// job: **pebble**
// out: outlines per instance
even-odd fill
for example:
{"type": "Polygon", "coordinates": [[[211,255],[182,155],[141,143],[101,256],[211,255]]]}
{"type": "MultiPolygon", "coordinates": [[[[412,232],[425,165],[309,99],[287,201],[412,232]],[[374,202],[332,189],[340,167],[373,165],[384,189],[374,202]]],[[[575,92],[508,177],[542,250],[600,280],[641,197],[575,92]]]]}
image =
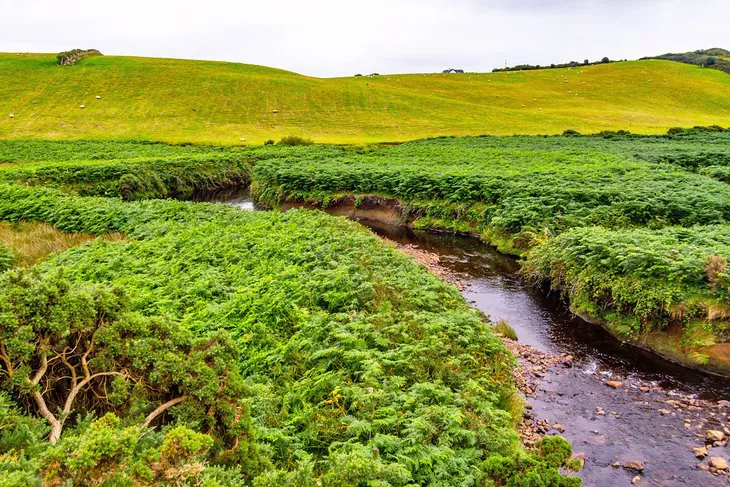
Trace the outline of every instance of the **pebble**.
{"type": "Polygon", "coordinates": [[[706,447],[695,447],[697,448],[693,448],[694,456],[701,459],[704,458],[708,455],[708,451],[706,447]]]}
{"type": "Polygon", "coordinates": [[[605,382],[606,385],[615,389],[616,389],[620,388],[624,386],[624,383],[620,381],[615,381],[611,380],[605,382]]]}
{"type": "Polygon", "coordinates": [[[637,475],[631,480],[632,485],[638,484],[641,480],[643,478],[639,475],[637,475]]]}
{"type": "Polygon", "coordinates": [[[667,415],[671,414],[671,411],[667,409],[663,408],[662,408],[658,410],[661,415],[667,415]]]}

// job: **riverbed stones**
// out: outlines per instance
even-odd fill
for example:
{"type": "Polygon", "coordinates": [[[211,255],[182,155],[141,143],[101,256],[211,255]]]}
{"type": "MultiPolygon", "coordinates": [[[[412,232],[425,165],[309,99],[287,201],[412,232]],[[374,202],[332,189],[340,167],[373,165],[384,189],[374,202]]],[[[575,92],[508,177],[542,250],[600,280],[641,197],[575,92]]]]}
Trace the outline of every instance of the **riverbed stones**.
{"type": "Polygon", "coordinates": [[[624,385],[625,384],[621,381],[611,380],[605,382],[606,385],[614,389],[622,388],[624,385]]]}
{"type": "Polygon", "coordinates": [[[643,478],[639,475],[635,475],[637,476],[633,477],[632,482],[631,480],[632,485],[638,484],[641,480],[643,478]]]}
{"type": "Polygon", "coordinates": [[[713,443],[718,442],[722,442],[725,438],[725,434],[723,431],[717,430],[708,430],[706,431],[706,435],[705,437],[707,441],[713,443]]]}
{"type": "Polygon", "coordinates": [[[724,458],[715,456],[717,457],[710,457],[708,464],[710,468],[715,470],[724,471],[728,470],[728,463],[724,458]]]}
{"type": "Polygon", "coordinates": [[[660,414],[664,416],[665,415],[670,415],[671,413],[671,411],[665,408],[662,408],[658,410],[660,414]]]}
{"type": "Polygon", "coordinates": [[[704,458],[708,455],[708,452],[707,447],[695,447],[697,448],[693,448],[694,456],[701,459],[704,458]]]}

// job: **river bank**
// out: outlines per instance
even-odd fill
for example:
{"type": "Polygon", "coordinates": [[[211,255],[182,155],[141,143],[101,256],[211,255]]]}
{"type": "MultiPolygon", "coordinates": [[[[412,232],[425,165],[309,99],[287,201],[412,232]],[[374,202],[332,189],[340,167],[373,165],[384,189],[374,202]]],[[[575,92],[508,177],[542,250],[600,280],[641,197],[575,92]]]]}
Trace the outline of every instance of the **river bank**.
{"type": "MultiPolygon", "coordinates": [[[[586,485],[728,485],[728,471],[711,467],[711,459],[727,459],[730,454],[726,441],[730,433],[730,402],[725,400],[728,384],[718,378],[713,389],[711,377],[703,377],[704,386],[697,387],[698,376],[691,374],[681,377],[647,373],[607,354],[600,360],[601,351],[569,346],[553,341],[545,342],[532,336],[534,346],[503,338],[507,347],[518,358],[520,365],[515,371],[515,379],[527,405],[520,431],[523,444],[528,449],[545,435],[561,434],[573,444],[576,458],[586,465],[580,474],[586,485]],[[611,367],[612,357],[619,360],[611,367]]],[[[485,276],[483,272],[487,266],[504,278],[511,268],[493,254],[479,255],[479,245],[469,246],[466,239],[408,232],[366,222],[432,272],[460,287],[464,295],[481,310],[499,320],[521,308],[517,299],[495,300],[489,285],[501,285],[491,276],[485,276]],[[464,252],[454,252],[460,247],[464,252]]],[[[529,329],[517,321],[517,337],[530,336],[529,329]]],[[[624,352],[641,356],[640,350],[627,345],[624,352]]],[[[659,371],[673,367],[657,361],[659,371]]],[[[585,327],[594,326],[584,322],[585,327]]]]}
{"type": "MultiPolygon", "coordinates": [[[[728,485],[728,472],[710,468],[710,458],[730,459],[727,438],[730,434],[730,381],[678,366],[654,354],[618,340],[601,327],[589,323],[574,315],[557,295],[544,292],[524,282],[515,259],[500,253],[477,239],[445,233],[431,233],[360,218],[361,223],[443,279],[457,286],[469,303],[491,317],[493,321],[505,320],[516,330],[518,341],[502,338],[519,362],[515,378],[527,407],[519,428],[522,443],[528,449],[543,436],[561,434],[573,444],[575,455],[585,466],[579,475],[587,486],[637,485],[728,485]],[[722,433],[723,440],[707,442],[707,431],[722,433]],[[707,454],[698,456],[707,447],[707,454]]],[[[232,201],[239,208],[254,209],[245,195],[212,199],[218,201],[232,201]]]]}

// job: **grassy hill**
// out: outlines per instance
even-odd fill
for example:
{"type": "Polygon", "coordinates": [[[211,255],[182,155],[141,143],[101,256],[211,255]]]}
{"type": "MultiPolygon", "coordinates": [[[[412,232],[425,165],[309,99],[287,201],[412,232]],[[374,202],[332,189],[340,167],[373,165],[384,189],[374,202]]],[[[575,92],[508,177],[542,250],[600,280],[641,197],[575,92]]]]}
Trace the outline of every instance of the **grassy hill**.
{"type": "Polygon", "coordinates": [[[86,59],[74,66],[58,67],[52,54],[0,54],[0,138],[109,139],[147,139],[174,142],[212,142],[228,144],[257,143],[291,134],[305,136],[321,142],[351,143],[404,140],[438,135],[559,133],[568,128],[584,132],[625,129],[638,133],[659,133],[670,127],[717,124],[730,127],[730,76],[721,72],[669,61],[649,60],[616,63],[579,68],[481,74],[420,74],[320,79],[260,66],[218,62],[105,56],[86,59]]]}

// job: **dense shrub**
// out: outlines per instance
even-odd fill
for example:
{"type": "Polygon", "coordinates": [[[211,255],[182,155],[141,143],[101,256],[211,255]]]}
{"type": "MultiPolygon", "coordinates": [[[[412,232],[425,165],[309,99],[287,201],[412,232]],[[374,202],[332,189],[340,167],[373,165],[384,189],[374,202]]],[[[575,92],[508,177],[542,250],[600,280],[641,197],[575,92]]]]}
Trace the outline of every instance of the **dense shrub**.
{"type": "Polygon", "coordinates": [[[313,140],[297,136],[286,136],[281,139],[278,143],[279,145],[288,146],[298,146],[313,145],[313,140]]]}

